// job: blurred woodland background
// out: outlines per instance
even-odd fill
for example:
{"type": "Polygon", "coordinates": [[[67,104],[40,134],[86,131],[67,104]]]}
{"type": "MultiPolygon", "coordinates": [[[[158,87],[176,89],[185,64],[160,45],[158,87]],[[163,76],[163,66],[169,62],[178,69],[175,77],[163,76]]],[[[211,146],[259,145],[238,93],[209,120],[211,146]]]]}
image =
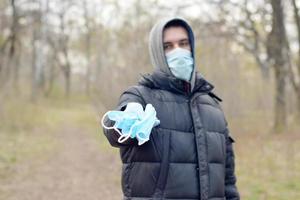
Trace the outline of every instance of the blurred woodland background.
{"type": "Polygon", "coordinates": [[[99,124],[100,118],[104,112],[114,108],[122,91],[136,83],[141,74],[152,72],[148,51],[148,34],[155,22],[163,17],[176,15],[184,17],[190,21],[196,36],[197,69],[215,86],[215,91],[223,100],[222,105],[228,121],[232,136],[235,140],[236,168],[238,186],[243,200],[283,200],[300,199],[300,11],[300,0],[175,0],[171,1],[155,0],[0,0],[0,196],[1,200],[26,200],[57,199],[66,200],[121,199],[120,171],[121,167],[118,150],[109,146],[99,124]]]}

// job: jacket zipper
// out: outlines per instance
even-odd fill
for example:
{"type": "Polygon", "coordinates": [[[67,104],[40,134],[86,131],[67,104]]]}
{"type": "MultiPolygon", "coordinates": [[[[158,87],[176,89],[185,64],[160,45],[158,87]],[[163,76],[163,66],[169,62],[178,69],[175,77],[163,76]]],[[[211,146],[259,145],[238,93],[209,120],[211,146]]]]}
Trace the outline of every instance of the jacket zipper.
{"type": "MultiPolygon", "coordinates": [[[[193,117],[191,106],[191,104],[193,97],[192,93],[191,92],[188,96],[188,102],[189,112],[192,119],[192,125],[195,141],[197,147],[196,137],[195,130],[195,126],[194,122],[193,117]]],[[[196,147],[197,161],[197,165],[196,170],[198,171],[199,185],[199,196],[201,200],[201,188],[200,184],[199,171],[198,156],[198,152],[196,147]]]]}

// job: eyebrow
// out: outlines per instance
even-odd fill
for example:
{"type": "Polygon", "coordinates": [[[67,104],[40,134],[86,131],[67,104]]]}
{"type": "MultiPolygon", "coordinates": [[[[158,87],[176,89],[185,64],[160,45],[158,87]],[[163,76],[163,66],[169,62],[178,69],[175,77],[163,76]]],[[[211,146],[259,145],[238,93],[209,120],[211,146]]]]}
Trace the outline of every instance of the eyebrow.
{"type": "Polygon", "coordinates": [[[170,44],[172,44],[172,42],[164,42],[163,44],[165,45],[170,44]]]}
{"type": "Polygon", "coordinates": [[[188,41],[189,43],[189,40],[187,39],[182,39],[178,41],[181,42],[188,41]]]}

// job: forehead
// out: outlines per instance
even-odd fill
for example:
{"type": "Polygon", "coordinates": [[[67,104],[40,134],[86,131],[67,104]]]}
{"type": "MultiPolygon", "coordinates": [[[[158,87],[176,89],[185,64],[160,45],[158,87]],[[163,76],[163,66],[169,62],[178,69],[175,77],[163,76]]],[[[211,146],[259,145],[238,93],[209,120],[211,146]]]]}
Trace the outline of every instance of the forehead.
{"type": "Polygon", "coordinates": [[[180,26],[173,26],[166,28],[163,32],[163,42],[175,42],[184,39],[188,39],[188,34],[185,28],[184,28],[180,26]]]}

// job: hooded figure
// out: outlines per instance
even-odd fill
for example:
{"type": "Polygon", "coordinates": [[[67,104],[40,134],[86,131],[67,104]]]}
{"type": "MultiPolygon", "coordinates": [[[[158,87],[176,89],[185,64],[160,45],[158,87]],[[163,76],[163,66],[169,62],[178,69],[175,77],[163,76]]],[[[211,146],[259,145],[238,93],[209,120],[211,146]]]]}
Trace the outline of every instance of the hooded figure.
{"type": "MultiPolygon", "coordinates": [[[[135,138],[119,144],[117,131],[104,129],[104,133],[111,145],[119,148],[122,162],[122,189],[125,200],[176,199],[177,200],[197,199],[206,200],[240,200],[236,184],[235,167],[233,145],[234,141],[230,135],[224,115],[220,105],[221,99],[212,92],[214,86],[204,79],[196,70],[194,47],[194,37],[191,27],[183,18],[169,18],[158,22],[151,31],[149,41],[149,47],[152,63],[155,69],[151,74],[144,75],[136,86],[132,86],[121,95],[118,106],[115,110],[124,110],[129,102],[138,102],[145,108],[146,104],[152,104],[156,111],[160,124],[152,129],[149,141],[140,146],[135,138]],[[183,38],[178,41],[173,37],[175,32],[167,32],[173,28],[184,34],[189,38],[183,38]],[[172,37],[168,38],[169,33],[172,37]]],[[[106,119],[104,124],[113,125],[112,121],[106,119]]]]}

